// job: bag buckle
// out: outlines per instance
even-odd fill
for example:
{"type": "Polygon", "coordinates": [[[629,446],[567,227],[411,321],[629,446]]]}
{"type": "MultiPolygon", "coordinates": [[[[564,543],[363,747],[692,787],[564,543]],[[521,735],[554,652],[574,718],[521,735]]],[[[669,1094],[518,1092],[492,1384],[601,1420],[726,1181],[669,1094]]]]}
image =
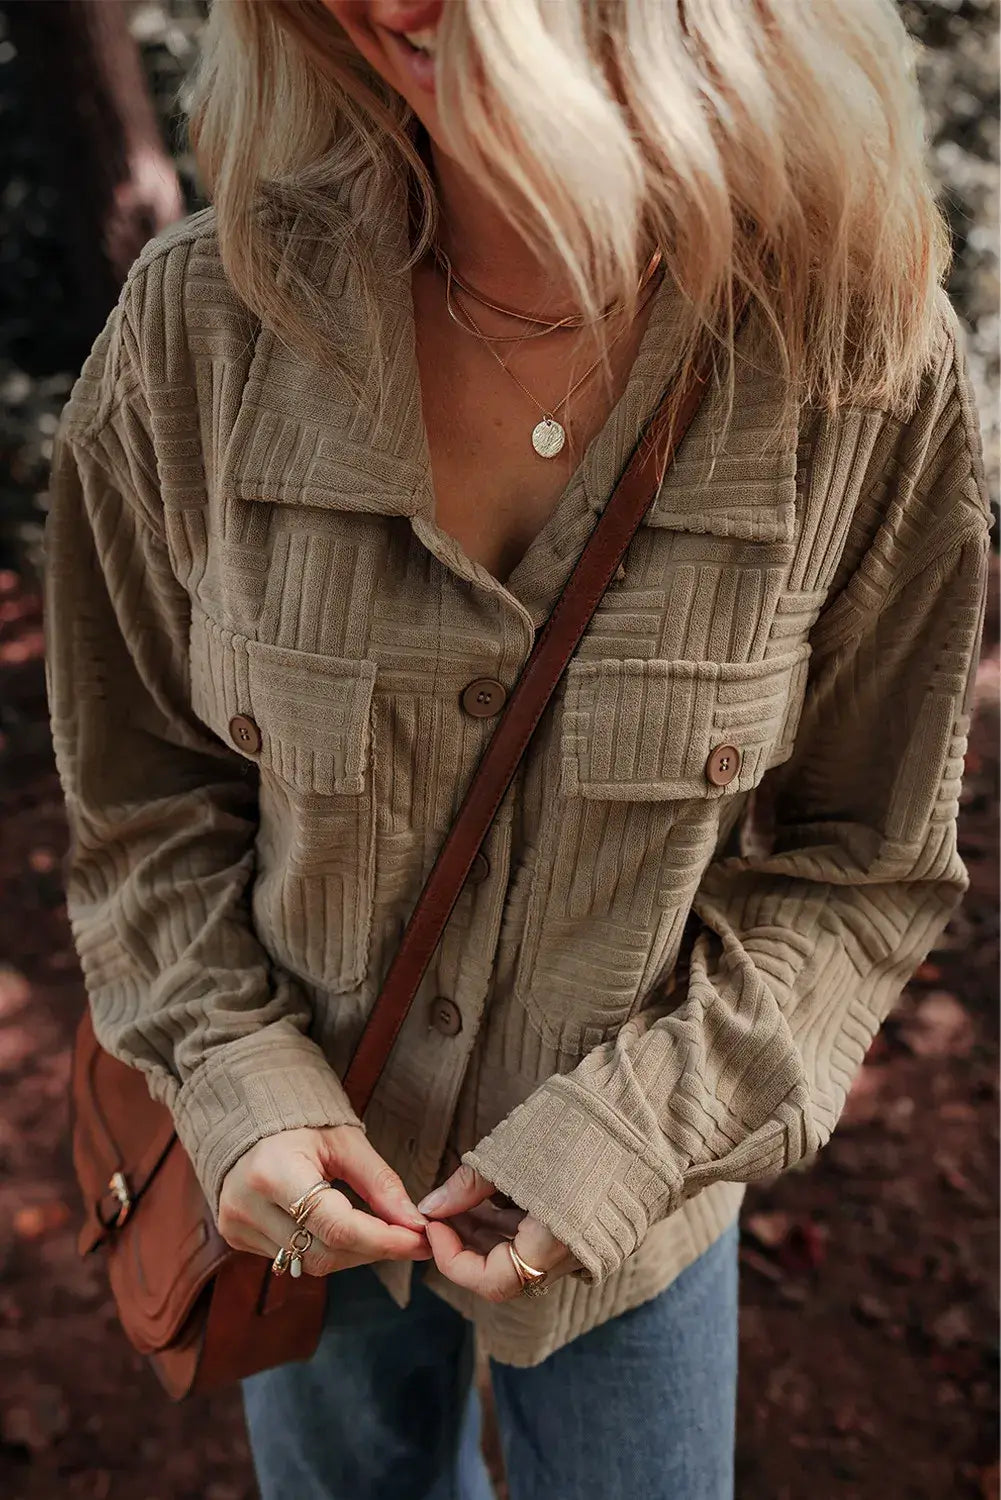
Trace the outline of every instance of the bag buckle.
{"type": "Polygon", "coordinates": [[[120,1227],[129,1216],[133,1205],[133,1200],[124,1172],[116,1171],[111,1177],[108,1184],[108,1189],[119,1204],[119,1209],[116,1217],[113,1222],[113,1227],[120,1227]]]}

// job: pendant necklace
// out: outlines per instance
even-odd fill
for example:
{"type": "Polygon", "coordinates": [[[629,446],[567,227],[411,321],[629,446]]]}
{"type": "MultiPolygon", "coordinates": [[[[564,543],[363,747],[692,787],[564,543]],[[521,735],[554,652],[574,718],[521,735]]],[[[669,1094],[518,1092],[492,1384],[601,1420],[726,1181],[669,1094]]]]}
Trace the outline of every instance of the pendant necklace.
{"type": "MultiPolygon", "coordinates": [[[[541,414],[541,418],[532,429],[531,438],[533,450],[544,459],[553,459],[562,451],[566,441],[566,428],[556,416],[569,402],[573,396],[595,372],[602,363],[605,356],[601,354],[554,407],[547,409],[519,379],[492,346],[490,337],[481,330],[467,309],[461,309],[466,325],[456,316],[451,295],[451,276],[446,282],[446,307],[450,317],[468,332],[472,332],[484,343],[500,366],[532,403],[541,414]]],[[[624,334],[630,325],[625,325],[608,344],[605,353],[609,352],[624,334]]]]}
{"type": "MultiPolygon", "coordinates": [[[[498,353],[491,346],[468,312],[464,309],[464,315],[500,366],[528,398],[541,414],[541,418],[533,428],[531,435],[532,446],[537,454],[544,459],[554,459],[564,447],[566,439],[566,428],[557,418],[557,414],[595,371],[602,362],[601,356],[590,366],[559,403],[550,410],[546,409],[511,370],[498,353]]],[[[621,337],[621,332],[612,343],[621,337]]]]}

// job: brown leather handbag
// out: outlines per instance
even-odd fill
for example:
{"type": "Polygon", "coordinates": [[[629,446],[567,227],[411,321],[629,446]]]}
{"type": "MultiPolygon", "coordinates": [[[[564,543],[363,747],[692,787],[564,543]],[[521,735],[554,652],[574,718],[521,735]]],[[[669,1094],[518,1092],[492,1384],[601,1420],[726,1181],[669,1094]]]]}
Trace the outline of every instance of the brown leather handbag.
{"type": "MultiPolygon", "coordinates": [[[[95,1038],[88,1009],[77,1030],[72,1081],[74,1162],[87,1213],[78,1243],[81,1254],[103,1249],[121,1324],[134,1347],[148,1358],[172,1399],[214,1389],[278,1364],[310,1357],[322,1330],[326,1290],[323,1278],[273,1277],[268,1258],[232,1250],[221,1238],[190,1161],[176,1137],[168,1110],[150,1098],[142,1073],[107,1054],[95,1038]]],[[[473,861],[546,706],[639,525],[698,406],[709,377],[705,358],[675,405],[666,393],[651,419],[530,654],[469,785],[462,806],[422,890],[343,1082],[356,1113],[362,1117],[473,861]],[[663,442],[676,409],[675,425],[669,448],[663,442]]]]}

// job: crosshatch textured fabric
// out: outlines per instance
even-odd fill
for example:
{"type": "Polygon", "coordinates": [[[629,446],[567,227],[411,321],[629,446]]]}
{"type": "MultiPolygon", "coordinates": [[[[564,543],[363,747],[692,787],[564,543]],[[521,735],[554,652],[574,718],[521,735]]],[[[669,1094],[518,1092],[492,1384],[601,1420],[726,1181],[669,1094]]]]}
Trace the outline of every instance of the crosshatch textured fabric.
{"type": "MultiPolygon", "coordinates": [[[[543,1299],[487,1307],[426,1270],[431,1287],[475,1320],[491,1355],[523,1366],[660,1290],[734,1221],[746,1183],[799,1162],[828,1139],[873,1033],[965,890],[955,820],[985,587],[988,513],[975,414],[956,314],[942,293],[938,347],[912,412],[801,409],[777,442],[765,443],[780,393],[764,326],[752,316],[741,334],[731,434],[711,473],[707,458],[726,392],[708,396],[556,695],[487,839],[488,876],[464,890],[368,1113],[364,1128],[417,1197],[464,1157],[566,1241],[586,1268],[543,1299]],[[723,744],[740,751],[739,775],[721,788],[706,776],[707,757],[723,744]],[[453,1036],[431,1024],[435,996],[449,997],[462,1022],[453,1036]],[[685,928],[695,938],[689,966],[675,967],[685,928]]],[[[483,675],[511,687],[671,369],[672,291],[660,289],[626,391],[523,559],[503,586],[437,527],[415,357],[402,192],[376,216],[376,282],[389,358],[381,410],[283,346],[237,304],[221,269],[211,209],[172,227],[144,249],[73,390],[56,438],[47,539],[48,674],[54,740],[72,826],[68,903],[99,1038],[166,1102],[213,1205],[227,1169],[258,1139],[285,1128],[354,1121],[339,1081],[412,907],[494,723],[463,710],[461,689],[483,675]],[[237,714],[257,725],[260,747],[232,737],[237,714]]],[[[345,253],[293,228],[288,243],[336,306],[345,347],[364,351],[363,293],[345,253]]],[[[409,1264],[379,1270],[401,1306],[414,1273],[409,1264]]]]}

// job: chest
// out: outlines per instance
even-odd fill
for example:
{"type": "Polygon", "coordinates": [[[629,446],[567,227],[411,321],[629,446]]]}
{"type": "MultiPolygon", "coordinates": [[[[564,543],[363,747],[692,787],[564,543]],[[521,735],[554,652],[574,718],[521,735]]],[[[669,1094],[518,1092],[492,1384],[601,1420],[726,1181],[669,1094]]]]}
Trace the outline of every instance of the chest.
{"type": "MultiPolygon", "coordinates": [[[[177,506],[170,512],[172,558],[192,596],[190,666],[193,713],[225,744],[250,757],[260,776],[258,920],[286,967],[335,992],[351,990],[381,970],[528,654],[534,631],[553,605],[634,438],[627,423],[585,485],[567,486],[556,524],[537,537],[512,593],[467,565],[426,511],[419,466],[380,469],[369,449],[359,463],[338,412],[315,411],[305,399],[281,419],[280,444],[248,400],[240,415],[253,429],[246,444],[230,444],[205,507],[177,506]],[[273,453],[318,455],[300,485],[240,476],[262,431],[273,453]],[[287,919],[319,881],[324,893],[317,925],[287,919]],[[254,723],[252,751],[234,741],[234,719],[254,723]],[[473,690],[488,678],[490,703],[473,690]]],[[[730,459],[705,472],[717,415],[710,401],[702,407],[614,582],[601,602],[525,759],[517,800],[528,841],[517,856],[510,835],[513,807],[500,814],[485,853],[491,872],[474,899],[524,937],[518,986],[548,1029],[561,974],[600,976],[613,953],[618,1001],[627,1009],[669,955],[693,880],[739,801],[790,748],[805,687],[806,637],[839,549],[830,503],[797,494],[795,442],[765,449],[762,382],[752,371],[753,390],[740,391],[730,459]],[[721,747],[737,751],[726,786],[711,781],[706,770],[721,747]]],[[[454,410],[475,420],[476,464],[463,455],[450,496],[467,555],[494,562],[544,518],[553,493],[537,491],[534,513],[518,493],[510,453],[494,467],[483,458],[492,429],[453,371],[454,410]],[[491,528],[475,530],[481,500],[491,528]],[[485,503],[507,495],[510,510],[485,503]]],[[[603,1022],[604,980],[585,1016],[557,1017],[561,1037],[603,1022]]],[[[474,968],[493,939],[468,951],[474,968]]]]}
{"type": "Polygon", "coordinates": [[[552,516],[571,477],[623,391],[646,324],[646,308],[609,351],[607,369],[599,362],[600,346],[573,333],[559,332],[523,343],[489,345],[457,325],[444,304],[439,275],[432,267],[416,269],[413,284],[416,341],[423,417],[431,461],[437,525],[459,543],[466,555],[504,583],[552,516]],[[534,427],[549,413],[558,419],[566,434],[563,449],[552,458],[541,457],[531,444],[534,427]]]}

